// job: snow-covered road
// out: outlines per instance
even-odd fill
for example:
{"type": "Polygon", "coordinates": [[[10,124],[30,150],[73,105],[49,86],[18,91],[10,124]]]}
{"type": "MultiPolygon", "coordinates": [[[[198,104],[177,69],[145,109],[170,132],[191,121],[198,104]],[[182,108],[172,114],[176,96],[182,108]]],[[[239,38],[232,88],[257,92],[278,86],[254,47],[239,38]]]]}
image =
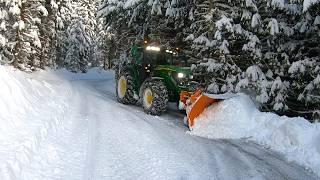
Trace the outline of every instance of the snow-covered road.
{"type": "Polygon", "coordinates": [[[56,129],[54,133],[48,135],[33,158],[29,166],[21,170],[22,178],[35,180],[54,179],[62,179],[69,180],[78,179],[89,180],[112,179],[225,179],[298,179],[317,179],[315,175],[310,173],[302,167],[284,160],[281,155],[274,153],[255,144],[239,140],[211,140],[190,135],[182,121],[183,115],[170,109],[168,114],[158,117],[146,115],[140,107],[122,105],[117,102],[114,93],[114,82],[112,74],[105,79],[101,80],[76,80],[71,82],[73,91],[68,112],[60,129],[56,129]]]}

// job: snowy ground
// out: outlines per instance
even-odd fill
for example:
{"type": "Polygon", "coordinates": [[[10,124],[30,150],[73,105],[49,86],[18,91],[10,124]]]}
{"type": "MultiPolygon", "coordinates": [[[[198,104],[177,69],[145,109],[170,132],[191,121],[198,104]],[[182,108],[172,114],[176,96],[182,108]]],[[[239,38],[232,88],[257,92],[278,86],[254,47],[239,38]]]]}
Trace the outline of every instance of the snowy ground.
{"type": "Polygon", "coordinates": [[[0,124],[0,180],[23,179],[41,180],[46,179],[64,179],[68,180],[79,179],[89,180],[108,179],[318,179],[314,174],[293,162],[288,162],[282,155],[261,147],[256,144],[239,139],[229,140],[212,140],[191,135],[182,123],[183,116],[174,110],[169,110],[169,113],[160,117],[155,117],[144,114],[141,108],[133,106],[127,106],[117,103],[114,93],[114,81],[112,72],[104,72],[100,74],[95,70],[86,75],[73,75],[64,71],[50,73],[42,72],[32,75],[15,72],[9,68],[0,66],[0,124]]]}

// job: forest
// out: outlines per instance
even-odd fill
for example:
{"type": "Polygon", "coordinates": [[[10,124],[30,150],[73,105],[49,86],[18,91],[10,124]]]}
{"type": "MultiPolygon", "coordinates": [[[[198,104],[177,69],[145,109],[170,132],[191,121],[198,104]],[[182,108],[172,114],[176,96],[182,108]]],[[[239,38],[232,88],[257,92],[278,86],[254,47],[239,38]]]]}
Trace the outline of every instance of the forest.
{"type": "Polygon", "coordinates": [[[226,1],[212,0],[72,0],[0,0],[0,64],[12,66],[20,70],[31,73],[43,69],[59,69],[63,68],[76,73],[85,73],[90,67],[98,67],[109,68],[123,57],[129,56],[128,51],[131,45],[137,41],[153,35],[160,37],[161,44],[169,48],[178,48],[182,50],[193,64],[191,68],[210,93],[239,92],[245,92],[255,99],[263,111],[272,111],[282,115],[307,117],[311,122],[320,120],[320,0],[230,0],[226,1]]]}

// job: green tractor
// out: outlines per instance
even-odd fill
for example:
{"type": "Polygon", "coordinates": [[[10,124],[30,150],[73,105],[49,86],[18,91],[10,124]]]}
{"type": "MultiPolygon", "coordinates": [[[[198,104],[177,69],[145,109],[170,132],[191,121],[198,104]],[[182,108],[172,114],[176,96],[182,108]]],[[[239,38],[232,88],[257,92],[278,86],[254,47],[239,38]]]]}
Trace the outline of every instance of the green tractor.
{"type": "Polygon", "coordinates": [[[143,43],[143,45],[133,45],[131,48],[129,61],[120,64],[116,70],[116,91],[117,99],[120,103],[127,104],[135,104],[140,103],[143,107],[145,112],[152,115],[160,115],[167,110],[168,102],[174,102],[178,103],[180,98],[180,93],[183,91],[189,92],[193,91],[192,87],[197,83],[192,80],[193,78],[190,68],[187,63],[187,60],[183,54],[178,52],[178,48],[172,50],[166,49],[155,44],[149,44],[143,43]]]}

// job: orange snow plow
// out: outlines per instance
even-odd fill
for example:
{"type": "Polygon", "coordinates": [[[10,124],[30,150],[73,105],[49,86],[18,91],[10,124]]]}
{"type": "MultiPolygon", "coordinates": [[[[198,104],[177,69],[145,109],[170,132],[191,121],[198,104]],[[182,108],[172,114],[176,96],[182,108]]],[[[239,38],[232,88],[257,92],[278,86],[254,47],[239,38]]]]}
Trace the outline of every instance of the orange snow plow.
{"type": "Polygon", "coordinates": [[[222,100],[228,99],[233,97],[236,95],[234,94],[225,94],[219,95],[209,94],[203,93],[203,91],[199,89],[192,93],[184,91],[183,90],[180,94],[180,98],[179,107],[181,109],[185,109],[186,111],[189,129],[192,130],[194,125],[195,125],[196,118],[208,107],[213,104],[222,100]]]}

